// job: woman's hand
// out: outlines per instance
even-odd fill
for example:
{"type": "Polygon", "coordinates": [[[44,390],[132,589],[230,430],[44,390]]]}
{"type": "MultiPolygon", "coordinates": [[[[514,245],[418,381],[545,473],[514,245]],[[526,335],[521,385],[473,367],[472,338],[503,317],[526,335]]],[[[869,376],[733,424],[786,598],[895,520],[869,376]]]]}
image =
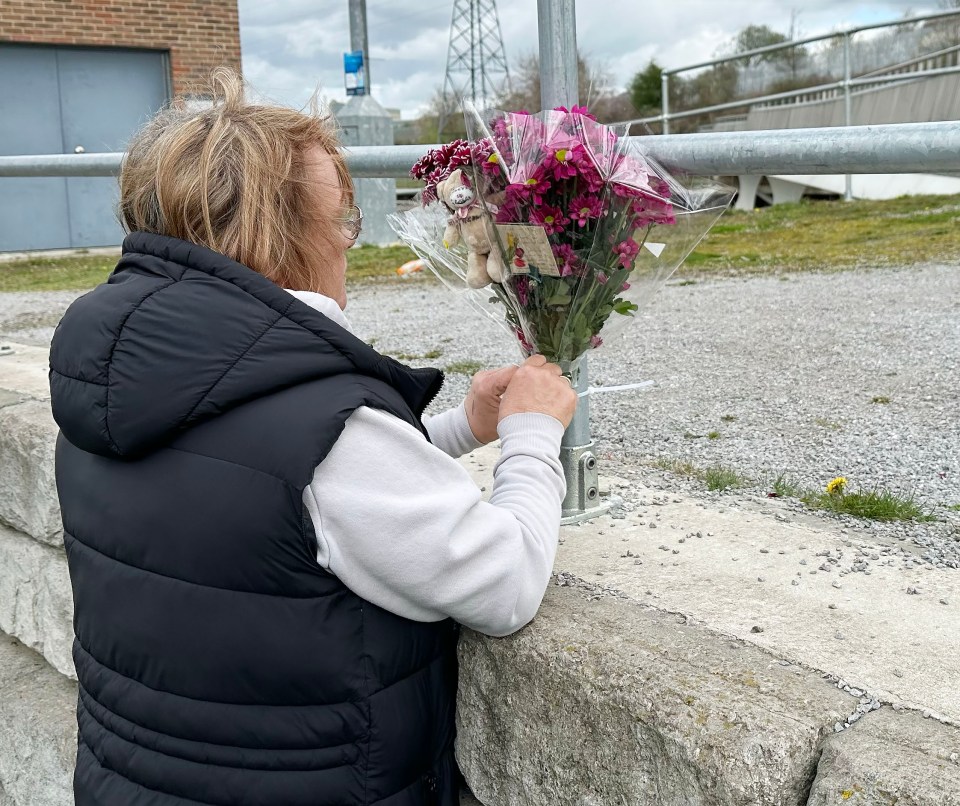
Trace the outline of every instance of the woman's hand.
{"type": "Polygon", "coordinates": [[[498,438],[497,427],[499,419],[500,399],[519,367],[509,366],[499,369],[482,371],[473,376],[470,390],[464,402],[467,419],[474,437],[484,445],[498,438]]]}
{"type": "Polygon", "coordinates": [[[503,419],[515,413],[540,413],[549,415],[560,421],[565,428],[570,424],[578,402],[578,396],[558,365],[547,362],[543,355],[535,355],[528,358],[517,370],[512,378],[508,388],[502,395],[499,410],[499,418],[503,419]]]}

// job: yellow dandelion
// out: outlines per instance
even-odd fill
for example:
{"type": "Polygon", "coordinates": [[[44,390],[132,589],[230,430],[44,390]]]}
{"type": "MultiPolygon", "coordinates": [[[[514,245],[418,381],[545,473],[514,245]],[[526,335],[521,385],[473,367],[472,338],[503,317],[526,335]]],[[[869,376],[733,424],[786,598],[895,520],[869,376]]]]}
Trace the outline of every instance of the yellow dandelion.
{"type": "Polygon", "coordinates": [[[830,495],[838,495],[842,494],[847,483],[847,479],[844,477],[836,477],[829,482],[826,486],[826,492],[830,495]]]}

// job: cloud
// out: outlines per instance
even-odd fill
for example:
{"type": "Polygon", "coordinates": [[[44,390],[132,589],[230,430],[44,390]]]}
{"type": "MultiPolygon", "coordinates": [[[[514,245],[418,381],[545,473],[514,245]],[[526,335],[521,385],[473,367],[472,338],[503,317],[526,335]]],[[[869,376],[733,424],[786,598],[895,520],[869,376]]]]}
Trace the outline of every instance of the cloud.
{"type": "MultiPolygon", "coordinates": [[[[791,8],[779,0],[686,0],[682,3],[651,4],[632,0],[581,1],[577,7],[577,37],[579,49],[610,74],[614,85],[621,88],[653,58],[663,67],[674,68],[712,58],[749,24],[760,24],[788,34],[791,22],[791,8]]],[[[273,99],[301,107],[318,87],[330,99],[345,100],[341,54],[351,48],[347,4],[344,0],[239,0],[244,72],[254,87],[273,99]]],[[[424,107],[444,80],[453,0],[401,4],[393,0],[369,0],[366,8],[374,96],[382,105],[401,109],[408,118],[424,107]]],[[[908,11],[914,14],[937,10],[932,0],[911,6],[901,0],[805,0],[796,18],[801,36],[816,35],[845,27],[900,18],[908,11]]],[[[508,63],[514,66],[522,56],[538,52],[536,2],[499,3],[499,16],[508,63]]]]}

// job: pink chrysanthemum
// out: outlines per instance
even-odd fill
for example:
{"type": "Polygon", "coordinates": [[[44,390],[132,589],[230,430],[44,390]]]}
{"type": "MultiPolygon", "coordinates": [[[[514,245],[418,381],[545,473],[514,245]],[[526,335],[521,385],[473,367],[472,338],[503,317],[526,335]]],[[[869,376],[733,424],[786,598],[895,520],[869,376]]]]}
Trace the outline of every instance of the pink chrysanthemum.
{"type": "Polygon", "coordinates": [[[598,196],[587,193],[583,193],[578,195],[571,201],[569,209],[569,217],[581,227],[585,227],[590,220],[600,218],[603,213],[603,205],[601,200],[598,196]]]}
{"type": "Polygon", "coordinates": [[[569,221],[564,215],[560,208],[547,205],[534,208],[530,213],[530,223],[542,226],[548,234],[554,234],[561,233],[566,225],[569,221]]]}
{"type": "Polygon", "coordinates": [[[639,251],[639,244],[631,238],[628,238],[614,245],[613,252],[618,255],[618,262],[625,268],[631,267],[639,251]]]}
{"type": "Polygon", "coordinates": [[[561,276],[565,277],[580,273],[581,262],[570,244],[554,244],[551,248],[557,261],[557,265],[561,276]]]}

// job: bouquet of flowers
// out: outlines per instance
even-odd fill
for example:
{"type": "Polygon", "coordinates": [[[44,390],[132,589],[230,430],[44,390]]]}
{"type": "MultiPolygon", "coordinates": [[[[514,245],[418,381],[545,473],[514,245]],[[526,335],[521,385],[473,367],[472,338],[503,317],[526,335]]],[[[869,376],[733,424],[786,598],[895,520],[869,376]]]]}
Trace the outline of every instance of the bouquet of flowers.
{"type": "Polygon", "coordinates": [[[481,113],[468,108],[466,114],[468,137],[427,153],[410,172],[424,183],[420,208],[390,217],[393,228],[441,280],[501,321],[516,338],[524,354],[542,353],[549,360],[572,366],[586,351],[599,347],[634,318],[635,312],[674,272],[731,202],[732,190],[714,181],[680,182],[643,153],[635,140],[598,121],[583,107],[537,113],[481,113]]]}

